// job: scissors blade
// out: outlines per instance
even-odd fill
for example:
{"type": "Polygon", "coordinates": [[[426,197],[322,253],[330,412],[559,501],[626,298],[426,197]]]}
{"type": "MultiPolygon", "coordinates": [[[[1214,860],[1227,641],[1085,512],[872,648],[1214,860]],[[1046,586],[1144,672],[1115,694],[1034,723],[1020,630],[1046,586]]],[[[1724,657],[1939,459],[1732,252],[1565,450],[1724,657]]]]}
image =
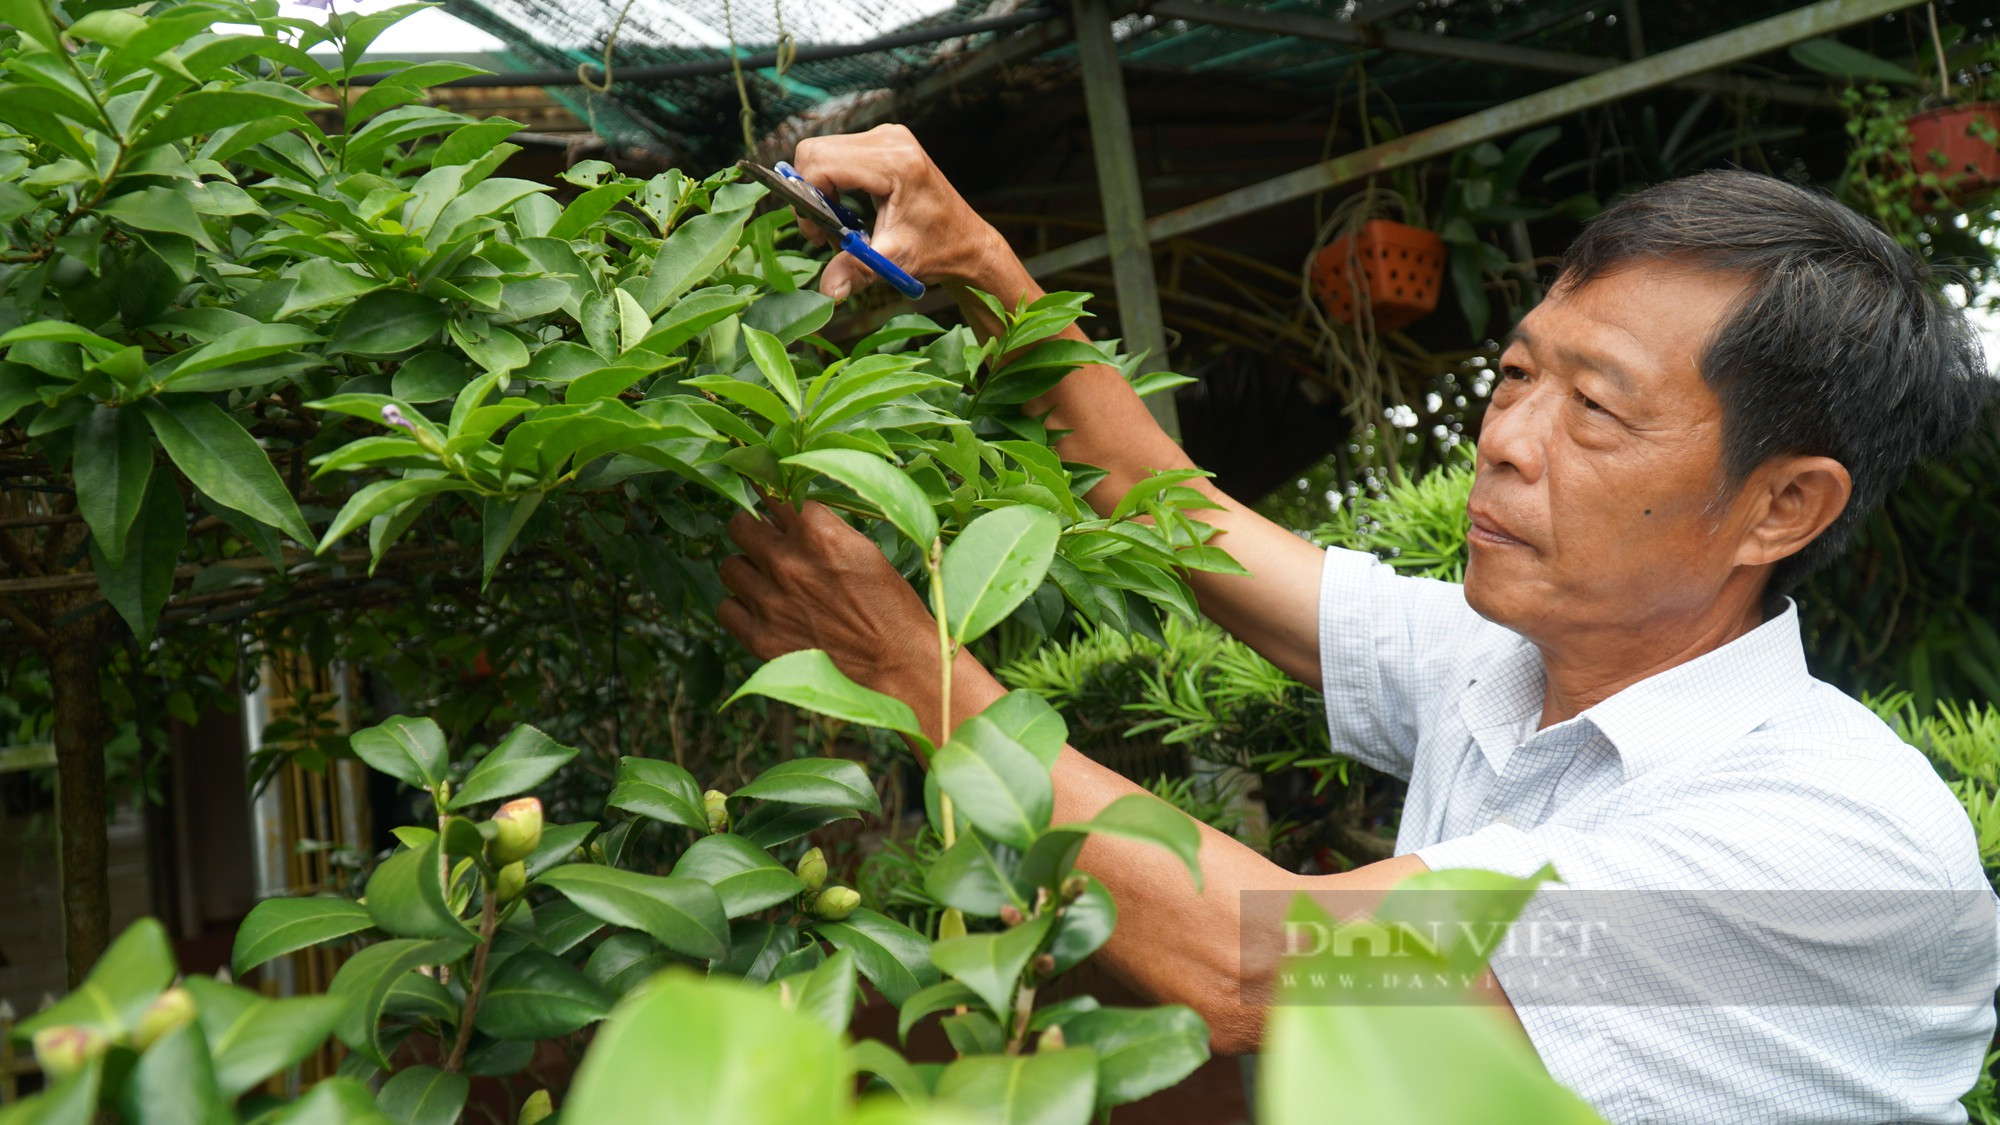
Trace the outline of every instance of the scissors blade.
{"type": "Polygon", "coordinates": [[[781,175],[772,169],[748,160],[738,160],[737,166],[769,189],[772,194],[791,207],[799,218],[812,222],[830,234],[837,237],[848,229],[818,194],[781,175]]]}

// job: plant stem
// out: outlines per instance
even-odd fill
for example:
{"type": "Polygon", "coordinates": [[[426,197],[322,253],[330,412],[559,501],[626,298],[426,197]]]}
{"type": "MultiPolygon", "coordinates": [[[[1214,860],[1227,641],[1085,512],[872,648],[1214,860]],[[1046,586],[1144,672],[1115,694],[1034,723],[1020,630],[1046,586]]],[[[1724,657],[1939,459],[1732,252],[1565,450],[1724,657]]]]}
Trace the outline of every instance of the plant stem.
{"type": "MultiPolygon", "coordinates": [[[[926,555],[926,563],[930,577],[933,611],[937,625],[940,660],[940,713],[938,746],[942,747],[951,735],[951,717],[952,668],[956,651],[947,626],[945,598],[942,580],[942,538],[933,541],[926,555]]],[[[943,844],[947,849],[955,843],[955,812],[950,795],[940,791],[940,809],[943,822],[940,832],[943,844]]]]}
{"type": "Polygon", "coordinates": [[[1031,1022],[1036,988],[1030,984],[1022,983],[1017,988],[1014,1005],[1012,1034],[1004,1050],[1007,1055],[1019,1055],[1025,1042],[1031,1022]]]}
{"type": "Polygon", "coordinates": [[[461,1069],[469,1044],[485,978],[489,954],[497,923],[497,888],[493,880],[485,880],[483,888],[483,901],[478,946],[475,952],[470,978],[466,982],[466,1002],[451,1053],[444,1067],[445,1071],[455,1073],[461,1069]]]}

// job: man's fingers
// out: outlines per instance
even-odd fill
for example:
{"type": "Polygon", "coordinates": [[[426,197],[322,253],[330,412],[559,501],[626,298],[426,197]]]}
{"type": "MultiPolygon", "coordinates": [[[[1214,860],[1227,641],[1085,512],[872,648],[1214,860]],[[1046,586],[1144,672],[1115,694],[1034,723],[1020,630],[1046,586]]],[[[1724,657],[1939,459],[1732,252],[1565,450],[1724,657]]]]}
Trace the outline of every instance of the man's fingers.
{"type": "Polygon", "coordinates": [[[782,534],[778,528],[746,512],[739,512],[727,522],[726,532],[733,543],[751,560],[760,566],[768,566],[779,546],[782,534]]]}
{"type": "Polygon", "coordinates": [[[842,300],[876,282],[875,273],[849,254],[843,252],[835,257],[823,271],[820,283],[821,292],[830,299],[842,300]]]}
{"type": "Polygon", "coordinates": [[[734,598],[723,600],[716,610],[716,619],[719,624],[754,654],[761,655],[758,651],[760,645],[757,640],[759,627],[756,617],[744,603],[734,598]]]}
{"type": "Polygon", "coordinates": [[[866,134],[809,138],[800,142],[791,162],[801,176],[830,194],[839,191],[854,191],[877,196],[891,195],[897,185],[894,171],[884,159],[884,141],[893,138],[888,134],[878,136],[873,132],[866,134]]]}
{"type": "Polygon", "coordinates": [[[777,593],[776,585],[766,573],[744,556],[734,555],[723,560],[719,569],[719,576],[723,586],[748,606],[759,606],[775,600],[777,593]]]}

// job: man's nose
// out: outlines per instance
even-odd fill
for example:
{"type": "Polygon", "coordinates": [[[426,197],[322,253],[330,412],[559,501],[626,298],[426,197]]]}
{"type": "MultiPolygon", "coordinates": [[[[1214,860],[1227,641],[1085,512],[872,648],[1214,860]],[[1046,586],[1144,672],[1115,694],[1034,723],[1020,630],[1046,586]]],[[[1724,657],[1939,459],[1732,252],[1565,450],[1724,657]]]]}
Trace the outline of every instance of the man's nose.
{"type": "Polygon", "coordinates": [[[1503,406],[1491,405],[1483,416],[1478,442],[1479,459],[1491,467],[1510,467],[1527,483],[1535,483],[1544,472],[1549,431],[1556,419],[1559,402],[1547,382],[1536,382],[1503,406]]]}

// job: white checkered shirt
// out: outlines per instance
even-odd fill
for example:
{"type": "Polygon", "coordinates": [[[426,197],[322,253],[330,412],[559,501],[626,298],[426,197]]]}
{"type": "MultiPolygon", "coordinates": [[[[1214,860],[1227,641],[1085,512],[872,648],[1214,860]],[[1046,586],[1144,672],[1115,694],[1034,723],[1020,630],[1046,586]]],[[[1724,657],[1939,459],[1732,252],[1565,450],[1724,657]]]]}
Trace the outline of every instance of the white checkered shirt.
{"type": "MultiPolygon", "coordinates": [[[[1625,940],[1600,947],[1596,964],[1651,991],[1651,1003],[1536,1003],[1526,956],[1496,955],[1492,965],[1550,1073],[1615,1121],[1779,1122],[1965,1121],[1958,1097],[1974,1083],[1995,1028],[1996,909],[1967,816],[1927,761],[1863,706],[1807,673],[1794,607],[1723,647],[1631,686],[1570,720],[1535,732],[1546,681],[1539,653],[1524,638],[1475,614],[1456,585],[1398,575],[1369,555],[1334,548],[1325,556],[1320,605],[1323,686],[1334,749],[1410,782],[1396,852],[1417,854],[1430,868],[1477,867],[1526,877],[1551,862],[1569,889],[1682,895],[1681,906],[1637,921],[1625,940]],[[1903,925],[1903,915],[1858,921],[1855,890],[1916,891],[1973,907],[1903,925]],[[1746,913],[1712,901],[1738,891],[1783,891],[1784,907],[1746,913]],[[1675,954],[1748,971],[1674,973],[1675,954]],[[1903,1002],[1841,1003],[1824,999],[1842,987],[1903,1002]]],[[[1540,894],[1536,906],[1570,892],[1540,894]]]]}

